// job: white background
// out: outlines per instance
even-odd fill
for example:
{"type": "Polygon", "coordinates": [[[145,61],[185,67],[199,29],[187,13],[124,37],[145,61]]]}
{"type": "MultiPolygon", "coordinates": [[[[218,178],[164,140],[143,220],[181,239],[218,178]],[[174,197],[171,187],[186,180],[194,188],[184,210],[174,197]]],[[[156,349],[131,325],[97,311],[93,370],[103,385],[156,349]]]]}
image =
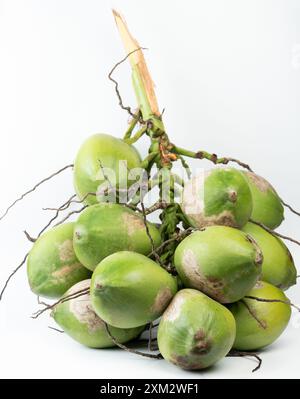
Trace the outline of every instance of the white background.
{"type": "MultiPolygon", "coordinates": [[[[164,120],[173,143],[193,149],[203,149],[223,155],[233,156],[250,163],[257,172],[270,180],[283,198],[300,208],[299,172],[300,28],[300,2],[296,0],[201,0],[154,0],[150,1],[132,0],[0,0],[0,132],[1,136],[0,179],[1,184],[0,207],[1,211],[18,195],[40,179],[73,160],[79,146],[86,137],[96,132],[105,132],[121,136],[125,130],[128,117],[118,106],[113,87],[107,76],[113,64],[125,55],[111,13],[111,8],[116,7],[125,15],[133,33],[143,46],[148,47],[147,60],[155,81],[160,105],[166,108],[164,120]]],[[[246,378],[300,377],[300,318],[294,313],[288,329],[278,341],[263,352],[263,368],[254,375],[250,372],[255,363],[244,359],[225,359],[208,371],[194,373],[185,372],[165,362],[139,358],[118,350],[92,350],[85,348],[63,335],[47,329],[53,322],[46,315],[35,321],[29,318],[38,306],[27,285],[25,267],[11,284],[0,306],[0,377],[71,378],[147,377],[246,378]]],[[[41,207],[59,205],[73,193],[70,170],[18,205],[0,224],[0,285],[30,246],[21,232],[26,228],[34,236],[50,217],[41,207]]],[[[126,103],[135,106],[128,65],[123,65],[116,74],[126,103]]],[[[300,219],[287,212],[286,221],[280,228],[281,232],[300,238],[300,219]]],[[[300,302],[299,289],[295,287],[288,292],[295,304],[300,302]]],[[[291,244],[296,263],[300,263],[300,250],[291,244]]],[[[210,167],[204,160],[201,166],[210,167]]],[[[146,148],[139,147],[145,155],[146,148]]]]}

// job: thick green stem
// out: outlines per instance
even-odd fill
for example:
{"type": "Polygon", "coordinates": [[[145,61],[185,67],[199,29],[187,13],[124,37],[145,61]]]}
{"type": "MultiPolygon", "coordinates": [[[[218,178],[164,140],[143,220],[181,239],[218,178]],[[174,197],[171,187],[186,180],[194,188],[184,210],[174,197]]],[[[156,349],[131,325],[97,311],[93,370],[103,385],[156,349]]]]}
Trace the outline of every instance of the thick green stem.
{"type": "Polygon", "coordinates": [[[253,172],[253,171],[249,165],[235,158],[227,157],[218,157],[216,154],[207,152],[208,151],[198,151],[196,152],[188,150],[185,149],[177,146],[173,146],[172,151],[180,156],[185,156],[191,158],[202,159],[206,159],[214,163],[215,164],[222,164],[226,165],[230,162],[231,162],[235,163],[251,172],[253,172]]]}
{"type": "Polygon", "coordinates": [[[128,138],[124,140],[127,144],[132,144],[139,140],[147,131],[147,126],[144,126],[144,127],[137,131],[133,137],[128,138]]]}

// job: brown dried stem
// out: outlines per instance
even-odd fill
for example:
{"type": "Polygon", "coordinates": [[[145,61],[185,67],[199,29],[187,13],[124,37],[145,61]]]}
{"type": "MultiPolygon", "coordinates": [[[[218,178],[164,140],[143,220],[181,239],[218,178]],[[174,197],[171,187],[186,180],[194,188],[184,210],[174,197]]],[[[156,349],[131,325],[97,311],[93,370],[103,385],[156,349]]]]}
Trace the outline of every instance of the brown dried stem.
{"type": "Polygon", "coordinates": [[[82,211],[88,207],[88,205],[84,205],[84,206],[77,210],[74,210],[70,212],[62,219],[57,223],[54,225],[56,226],[60,225],[70,218],[72,215],[81,213],[82,211]]]}
{"type": "Polygon", "coordinates": [[[119,102],[120,107],[124,110],[128,112],[131,117],[135,119],[138,119],[141,124],[145,123],[142,119],[140,112],[138,114],[134,113],[131,109],[131,107],[123,105],[123,101],[119,90],[119,84],[116,80],[112,78],[112,75],[117,68],[123,63],[134,53],[138,51],[145,50],[147,48],[139,47],[130,52],[121,60],[115,64],[111,70],[108,75],[109,80],[110,80],[114,83],[115,87],[115,91],[117,95],[119,102]]]}
{"type": "Polygon", "coordinates": [[[288,204],[281,199],[280,198],[281,203],[290,210],[290,211],[298,216],[300,216],[300,212],[296,211],[293,207],[288,204]]]}
{"type": "Polygon", "coordinates": [[[262,321],[259,319],[258,318],[255,313],[247,303],[246,301],[242,300],[241,301],[241,302],[247,309],[249,313],[257,322],[263,329],[266,329],[266,324],[262,321]]]}
{"type": "Polygon", "coordinates": [[[39,310],[32,315],[31,318],[35,319],[45,312],[52,309],[59,304],[75,299],[84,295],[89,294],[89,288],[85,288],[65,296],[64,296],[54,303],[49,305],[47,304],[44,308],[39,310]]]}
{"type": "Polygon", "coordinates": [[[1,302],[4,293],[7,287],[9,282],[11,279],[16,273],[25,263],[29,254],[29,251],[25,256],[22,261],[12,272],[8,277],[1,291],[0,296],[0,300],[1,302]]]}
{"type": "Polygon", "coordinates": [[[124,350],[131,353],[139,355],[143,357],[145,357],[155,359],[162,359],[163,357],[160,353],[158,354],[151,354],[139,351],[128,347],[123,344],[119,343],[116,338],[112,335],[107,324],[107,323],[104,322],[105,328],[107,333],[115,345],[124,350]]]}
{"type": "Polygon", "coordinates": [[[65,170],[69,168],[73,168],[74,165],[73,164],[69,164],[64,167],[53,173],[49,176],[43,179],[39,182],[32,188],[24,193],[19,197],[10,205],[8,207],[0,217],[0,221],[7,215],[11,208],[13,208],[18,202],[22,200],[29,194],[33,192],[41,185],[45,182],[48,181],[59,174],[65,170]]]}
{"type": "MultiPolygon", "coordinates": [[[[191,227],[183,231],[181,231],[174,236],[169,239],[164,241],[160,246],[156,248],[156,252],[159,253],[169,244],[175,241],[180,241],[190,234],[195,230],[195,229],[191,227]]],[[[154,255],[152,251],[148,256],[149,257],[153,255],[154,255]]]]}
{"type": "Polygon", "coordinates": [[[55,331],[60,333],[64,333],[64,331],[54,327],[50,326],[48,326],[48,328],[55,331]]]}
{"type": "Polygon", "coordinates": [[[292,242],[300,246],[300,242],[299,241],[288,236],[286,236],[271,229],[266,226],[262,223],[254,221],[255,220],[250,219],[250,222],[259,226],[271,234],[278,237],[292,242]]]}
{"type": "Polygon", "coordinates": [[[264,298],[253,296],[246,296],[243,298],[245,298],[258,301],[258,302],[275,303],[281,303],[289,305],[294,308],[298,311],[300,312],[300,308],[294,304],[289,300],[285,300],[275,299],[264,298]]]}
{"type": "Polygon", "coordinates": [[[251,371],[254,372],[256,371],[261,368],[262,360],[258,354],[254,352],[240,351],[239,351],[232,349],[227,355],[227,357],[252,357],[256,359],[258,363],[258,365],[251,371]]]}

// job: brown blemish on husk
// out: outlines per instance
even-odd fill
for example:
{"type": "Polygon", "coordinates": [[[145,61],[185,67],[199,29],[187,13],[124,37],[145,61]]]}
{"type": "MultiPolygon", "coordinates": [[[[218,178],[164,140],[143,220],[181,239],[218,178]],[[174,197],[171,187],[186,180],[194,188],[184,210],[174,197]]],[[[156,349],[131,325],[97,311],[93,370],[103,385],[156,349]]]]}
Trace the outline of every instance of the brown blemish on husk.
{"type": "Polygon", "coordinates": [[[254,185],[258,188],[258,190],[264,193],[268,192],[268,190],[272,190],[275,191],[271,184],[265,179],[262,177],[255,174],[251,172],[244,172],[249,178],[254,185]]]}
{"type": "Polygon", "coordinates": [[[259,246],[255,239],[250,235],[247,234],[246,237],[247,241],[248,241],[252,244],[255,249],[256,253],[255,254],[255,264],[259,266],[261,266],[263,262],[263,258],[264,259],[262,251],[259,246]]]}
{"type": "Polygon", "coordinates": [[[237,201],[237,192],[235,190],[231,190],[230,192],[229,190],[228,196],[230,201],[234,203],[237,201]]]}
{"type": "Polygon", "coordinates": [[[224,285],[223,280],[210,276],[205,276],[200,272],[201,267],[198,264],[197,259],[194,253],[190,248],[184,251],[182,259],[182,267],[185,275],[192,287],[197,289],[216,299],[221,302],[227,302],[227,298],[225,296],[223,291],[224,285]]]}
{"type": "Polygon", "coordinates": [[[59,257],[62,262],[66,262],[72,260],[75,256],[73,248],[73,243],[71,239],[67,239],[69,240],[65,240],[58,248],[59,252],[59,257]]]}
{"type": "Polygon", "coordinates": [[[200,362],[192,362],[189,356],[183,356],[173,355],[171,358],[173,363],[175,363],[175,364],[183,369],[188,370],[195,370],[203,368],[200,362]]]}
{"type": "Polygon", "coordinates": [[[238,228],[239,227],[236,222],[235,218],[232,212],[227,210],[225,210],[219,214],[210,216],[206,216],[202,213],[192,214],[188,214],[188,216],[198,228],[219,225],[238,228]]]}
{"type": "Polygon", "coordinates": [[[211,340],[206,337],[206,334],[204,330],[203,329],[199,329],[194,336],[195,344],[191,352],[193,354],[202,355],[206,355],[210,350],[212,345],[211,340]]]}
{"type": "Polygon", "coordinates": [[[83,266],[78,262],[71,265],[67,265],[57,270],[52,273],[52,277],[58,279],[66,277],[72,272],[73,272],[76,270],[81,268],[83,266]]]}
{"type": "Polygon", "coordinates": [[[122,221],[126,228],[128,233],[130,236],[136,232],[138,230],[144,229],[145,228],[143,220],[139,217],[135,215],[128,213],[124,213],[122,216],[122,221]]]}
{"type": "MultiPolygon", "coordinates": [[[[89,293],[84,295],[80,296],[80,298],[71,299],[68,303],[69,303],[69,309],[71,313],[75,316],[78,321],[87,325],[88,330],[92,333],[100,329],[104,329],[104,322],[97,315],[94,311],[92,307],[89,293]]],[[[85,280],[78,283],[71,288],[68,292],[68,294],[72,294],[72,293],[82,289],[89,288],[90,286],[90,280],[85,280]]]]}
{"type": "Polygon", "coordinates": [[[158,293],[155,299],[155,301],[152,307],[151,308],[151,312],[155,314],[161,314],[167,306],[171,300],[173,295],[171,289],[168,287],[164,288],[162,288],[158,293]]]}

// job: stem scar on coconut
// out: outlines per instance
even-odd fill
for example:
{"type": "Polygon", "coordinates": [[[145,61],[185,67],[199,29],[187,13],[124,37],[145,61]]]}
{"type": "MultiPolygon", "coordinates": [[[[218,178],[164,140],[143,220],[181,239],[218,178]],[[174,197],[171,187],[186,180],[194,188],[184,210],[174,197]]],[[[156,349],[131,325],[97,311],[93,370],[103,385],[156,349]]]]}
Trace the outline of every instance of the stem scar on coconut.
{"type": "MultiPolygon", "coordinates": [[[[31,289],[52,298],[60,298],[51,304],[39,301],[44,307],[31,316],[37,318],[46,311],[58,309],[61,315],[70,309],[61,308],[66,304],[74,305],[79,297],[82,301],[91,295],[92,299],[80,324],[73,320],[76,331],[70,332],[62,324],[63,330],[53,329],[74,336],[86,331],[86,318],[105,329],[109,342],[127,351],[146,357],[157,359],[164,357],[183,368],[198,369],[205,368],[224,356],[247,357],[252,356],[259,362],[254,371],[260,368],[261,360],[258,354],[232,345],[235,333],[235,321],[238,328],[240,317],[244,318],[250,327],[258,327],[258,334],[263,335],[262,342],[270,343],[270,337],[264,337],[268,332],[268,325],[262,317],[259,305],[273,304],[297,307],[273,287],[270,292],[277,292],[278,296],[265,298],[252,294],[250,290],[259,277],[263,256],[261,249],[253,237],[242,232],[245,225],[250,221],[274,236],[285,239],[300,245],[299,241],[274,231],[284,219],[283,206],[300,217],[297,211],[281,199],[274,189],[266,180],[255,174],[249,164],[232,157],[221,157],[206,151],[192,151],[178,146],[170,141],[162,119],[164,111],[160,112],[152,80],[143,53],[144,48],[132,37],[124,20],[114,9],[113,14],[126,50],[126,56],[115,64],[107,76],[114,86],[119,106],[129,114],[131,119],[122,140],[105,134],[98,134],[89,138],[80,149],[74,164],[68,165],[42,180],[15,200],[0,216],[0,222],[17,203],[36,190],[42,184],[69,168],[73,168],[75,193],[58,207],[44,208],[55,213],[35,237],[24,231],[26,237],[34,246],[7,279],[0,294],[0,301],[10,280],[27,261],[31,289]],[[99,282],[90,288],[74,289],[77,285],[90,276],[92,270],[111,256],[119,256],[126,265],[127,257],[135,258],[138,272],[140,264],[148,264],[152,271],[166,274],[165,278],[170,287],[159,287],[157,278],[157,292],[153,293],[154,304],[147,298],[143,304],[145,312],[141,312],[141,307],[136,306],[136,314],[130,314],[122,323],[114,317],[114,308],[106,312],[110,306],[105,295],[101,279],[105,277],[111,282],[109,274],[99,276],[99,282]],[[189,295],[204,303],[206,307],[217,315],[227,341],[226,352],[216,337],[209,336],[209,328],[195,310],[195,316],[191,317],[188,326],[183,316],[177,333],[186,339],[186,348],[177,354],[172,342],[167,342],[163,331],[174,327],[172,318],[179,317],[182,298],[192,310],[192,301],[187,300],[189,295]],[[215,165],[234,164],[243,169],[225,168],[215,168],[206,175],[201,189],[205,191],[203,199],[197,196],[192,199],[199,206],[194,214],[188,214],[185,204],[177,201],[178,195],[184,194],[193,178],[187,158],[211,161],[215,165]],[[170,306],[163,313],[165,327],[160,323],[159,354],[147,353],[127,347],[123,332],[114,329],[130,328],[125,324],[132,318],[131,327],[149,331],[148,344],[149,353],[153,350],[154,332],[154,315],[161,315],[162,306],[170,306]],[[137,181],[125,189],[113,182],[105,172],[106,167],[116,164],[121,159],[126,160],[128,172],[138,166],[145,169],[147,180],[139,185],[137,181]],[[133,85],[137,101],[137,110],[125,105],[120,92],[118,81],[112,77],[117,68],[128,59],[131,65],[133,85]],[[47,284],[39,278],[39,263],[34,256],[40,246],[49,259],[47,284]],[[150,140],[148,154],[143,160],[132,145],[145,136],[150,140]],[[101,246],[109,234],[116,236],[106,243],[105,255],[86,251],[86,243],[93,241],[94,249],[101,246]],[[144,189],[149,191],[158,188],[158,200],[146,209],[144,203],[144,189]],[[179,162],[188,179],[187,183],[172,171],[174,162],[179,162]],[[159,227],[148,222],[147,215],[160,210],[160,223],[159,227]],[[104,198],[115,193],[116,204],[106,204],[111,207],[103,210],[104,198]],[[75,222],[74,234],[70,236],[73,227],[65,221],[78,213],[80,218],[75,222]],[[124,228],[132,227],[120,235],[114,229],[118,224],[124,228]],[[133,239],[132,234],[136,232],[127,220],[143,231],[133,239]],[[195,242],[210,250],[197,252],[195,242]],[[173,313],[168,310],[174,300],[173,294],[177,304],[173,313]],[[118,221],[109,219],[109,214],[119,215],[118,221]],[[219,348],[219,355],[214,357],[212,348],[219,348]],[[233,309],[234,318],[222,303],[233,309]],[[121,343],[113,331],[117,331],[123,339],[121,343]],[[219,269],[211,270],[210,264],[218,265],[219,269]],[[222,251],[216,250],[216,241],[220,244],[222,251]],[[100,190],[100,181],[107,184],[100,190]],[[64,211],[69,212],[56,221],[64,211]],[[256,306],[250,306],[249,301],[256,302],[256,306]],[[57,266],[55,270],[50,270],[53,263],[57,266]],[[82,205],[74,210],[71,205],[82,205]],[[99,171],[102,179],[95,178],[99,171]],[[97,223],[93,225],[93,218],[97,217],[97,223]],[[175,285],[180,287],[177,295],[175,285]],[[126,202],[120,201],[126,195],[126,202]],[[147,312],[153,316],[146,317],[147,312]]],[[[107,284],[107,289],[120,293],[112,284],[107,284]]],[[[119,274],[121,288],[125,278],[130,279],[124,271],[123,281],[119,274]]],[[[135,306],[134,297],[129,295],[125,301],[130,299],[135,306]]],[[[239,336],[234,345],[244,340],[239,336]]],[[[145,289],[153,288],[149,282],[145,289]]],[[[115,314],[125,316],[118,310],[115,314]]]]}

